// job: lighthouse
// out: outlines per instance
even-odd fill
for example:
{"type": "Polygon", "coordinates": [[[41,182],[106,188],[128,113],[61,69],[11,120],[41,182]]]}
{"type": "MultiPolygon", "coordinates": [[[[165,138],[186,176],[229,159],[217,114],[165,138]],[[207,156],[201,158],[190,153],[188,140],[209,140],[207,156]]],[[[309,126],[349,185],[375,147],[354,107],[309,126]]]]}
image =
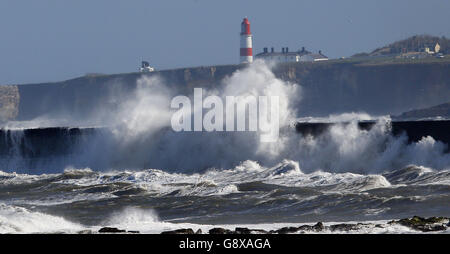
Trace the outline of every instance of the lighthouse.
{"type": "Polygon", "coordinates": [[[240,43],[240,63],[249,63],[253,62],[252,47],[252,35],[250,31],[250,23],[247,18],[244,18],[241,24],[240,43]]]}

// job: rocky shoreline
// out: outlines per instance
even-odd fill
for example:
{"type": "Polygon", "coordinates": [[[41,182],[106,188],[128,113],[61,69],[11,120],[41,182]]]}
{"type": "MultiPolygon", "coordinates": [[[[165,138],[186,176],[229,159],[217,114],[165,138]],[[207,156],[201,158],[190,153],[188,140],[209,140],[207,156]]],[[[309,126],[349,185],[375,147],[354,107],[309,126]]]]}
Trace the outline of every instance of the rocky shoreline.
{"type": "MultiPolygon", "coordinates": [[[[397,220],[392,220],[386,223],[342,223],[327,225],[327,226],[320,222],[313,225],[303,225],[296,227],[285,227],[274,230],[253,229],[241,227],[237,227],[233,230],[219,227],[213,228],[207,232],[203,232],[199,229],[195,231],[191,228],[185,228],[169,231],[165,231],[160,234],[232,234],[285,234],[308,233],[358,233],[358,230],[374,228],[385,228],[394,225],[399,225],[407,227],[420,233],[433,232],[442,232],[450,229],[450,218],[444,217],[432,217],[426,218],[415,216],[414,217],[397,220]]],[[[138,231],[131,231],[110,227],[104,227],[97,231],[100,233],[141,233],[138,231]]],[[[82,233],[90,233],[88,232],[79,232],[82,233]]]]}

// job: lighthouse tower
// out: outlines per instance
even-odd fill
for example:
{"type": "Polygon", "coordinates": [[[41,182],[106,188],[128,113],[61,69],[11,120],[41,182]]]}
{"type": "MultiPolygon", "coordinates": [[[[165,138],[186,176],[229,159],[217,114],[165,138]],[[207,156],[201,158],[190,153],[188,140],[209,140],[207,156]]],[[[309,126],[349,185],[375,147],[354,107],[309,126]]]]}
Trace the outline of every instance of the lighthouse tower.
{"type": "Polygon", "coordinates": [[[247,18],[244,18],[241,24],[240,43],[240,63],[249,63],[253,62],[252,47],[252,35],[250,31],[250,24],[247,18]]]}

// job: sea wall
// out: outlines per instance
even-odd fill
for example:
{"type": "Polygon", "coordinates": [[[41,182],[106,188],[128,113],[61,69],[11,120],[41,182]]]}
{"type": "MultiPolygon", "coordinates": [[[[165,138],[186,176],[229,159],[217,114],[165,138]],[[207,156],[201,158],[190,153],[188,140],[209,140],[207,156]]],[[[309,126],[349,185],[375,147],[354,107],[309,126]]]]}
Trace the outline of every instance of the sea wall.
{"type": "MultiPolygon", "coordinates": [[[[173,142],[186,140],[187,135],[195,135],[195,133],[180,133],[169,135],[163,130],[154,136],[141,139],[137,142],[132,142],[127,146],[123,146],[119,137],[126,134],[111,129],[103,128],[80,128],[53,127],[49,128],[42,128],[10,130],[0,129],[0,170],[5,171],[25,172],[29,173],[60,172],[67,168],[90,168],[96,170],[117,169],[122,168],[133,169],[160,168],[173,170],[192,169],[187,166],[170,166],[173,160],[167,158],[182,158],[183,163],[188,161],[171,149],[167,149],[173,142]],[[155,136],[173,137],[165,140],[160,143],[155,136]],[[158,143],[158,149],[154,149],[153,142],[158,143]]],[[[382,140],[389,136],[393,138],[405,134],[409,144],[413,143],[412,148],[424,137],[430,136],[435,140],[443,143],[445,156],[449,156],[450,148],[450,121],[404,121],[389,123],[386,134],[378,137],[382,140]]],[[[299,134],[299,138],[310,135],[317,140],[329,130],[336,123],[308,123],[302,122],[297,124],[295,129],[299,134]]],[[[207,160],[202,162],[194,169],[205,169],[211,167],[220,167],[220,158],[211,162],[207,160]]],[[[220,144],[220,137],[203,133],[208,136],[196,136],[208,147],[207,140],[214,140],[220,144]]],[[[358,122],[358,128],[370,131],[376,122],[358,122]]],[[[230,160],[237,158],[215,147],[208,150],[217,149],[222,156],[230,160]]],[[[387,150],[389,138],[379,145],[380,152],[387,150]]],[[[429,154],[433,147],[426,146],[420,153],[429,154]]],[[[433,153],[433,160],[439,160],[438,153],[433,153]]],[[[183,150],[183,156],[193,151],[183,150]]],[[[230,161],[231,164],[238,163],[241,159],[230,161]]],[[[216,154],[203,151],[208,154],[207,158],[216,154]]],[[[363,138],[358,140],[363,143],[367,141],[363,138]]],[[[350,123],[339,123],[344,127],[350,123]]],[[[376,147],[377,143],[371,144],[376,147]]],[[[291,129],[287,131],[295,131],[291,129]]]]}
{"type": "MultiPolygon", "coordinates": [[[[273,69],[275,75],[284,80],[302,85],[301,103],[296,107],[300,116],[320,116],[345,112],[364,112],[377,115],[396,114],[413,109],[427,107],[450,101],[450,62],[372,64],[353,62],[349,63],[334,61],[315,63],[300,63],[280,64],[273,69]]],[[[187,68],[160,71],[152,73],[130,73],[126,74],[87,76],[60,82],[6,86],[0,86],[0,121],[17,120],[29,120],[39,117],[67,117],[84,119],[99,113],[98,110],[114,110],[118,103],[130,94],[136,87],[136,82],[140,77],[158,75],[170,86],[176,88],[179,93],[184,94],[190,93],[194,87],[219,87],[222,79],[235,71],[245,67],[245,65],[226,65],[218,66],[187,68]]]]}
{"type": "MultiPolygon", "coordinates": [[[[450,146],[450,125],[450,120],[433,121],[429,120],[424,121],[394,121],[389,123],[390,128],[388,128],[393,136],[398,136],[404,134],[407,136],[409,143],[421,141],[420,140],[424,137],[430,136],[435,140],[450,146]]],[[[306,122],[298,122],[295,126],[297,132],[305,136],[308,135],[319,136],[328,131],[330,127],[337,123],[328,123],[316,122],[312,123],[306,122]]],[[[365,121],[363,122],[358,122],[358,128],[365,130],[369,130],[377,123],[374,121],[365,121]]],[[[346,125],[351,123],[341,123],[339,124],[346,125]]],[[[449,152],[450,147],[448,147],[447,152],[449,152]]]]}

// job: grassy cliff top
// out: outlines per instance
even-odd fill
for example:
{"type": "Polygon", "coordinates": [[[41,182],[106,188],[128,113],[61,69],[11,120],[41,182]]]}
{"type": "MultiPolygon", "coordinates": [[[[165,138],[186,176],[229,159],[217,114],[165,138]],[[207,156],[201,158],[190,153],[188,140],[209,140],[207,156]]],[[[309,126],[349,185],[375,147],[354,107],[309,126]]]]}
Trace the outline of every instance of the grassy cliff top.
{"type": "Polygon", "coordinates": [[[450,54],[450,40],[444,36],[440,37],[428,35],[415,35],[408,38],[394,42],[392,43],[376,49],[369,53],[363,52],[354,55],[351,57],[382,56],[396,54],[400,54],[406,52],[418,52],[423,51],[427,47],[434,52],[436,43],[438,43],[440,47],[439,53],[446,54],[450,54]]]}
{"type": "MultiPolygon", "coordinates": [[[[46,82],[27,84],[19,84],[20,86],[25,85],[33,85],[38,84],[47,85],[78,81],[87,82],[92,82],[105,81],[116,78],[125,79],[135,79],[143,75],[148,75],[148,76],[160,74],[164,76],[170,76],[183,74],[185,79],[189,79],[189,76],[194,76],[201,73],[211,75],[214,79],[218,79],[230,74],[236,70],[245,67],[245,64],[231,64],[227,65],[201,66],[167,69],[157,70],[153,72],[145,73],[137,72],[110,74],[87,74],[83,76],[70,79],[64,81],[46,82]]],[[[394,65],[438,64],[450,64],[450,55],[446,55],[442,58],[430,57],[418,59],[397,58],[392,56],[375,57],[367,56],[362,56],[327,60],[329,61],[309,62],[282,63],[277,66],[287,66],[295,68],[304,68],[311,69],[331,66],[338,67],[341,65],[373,66],[394,65]]]]}

